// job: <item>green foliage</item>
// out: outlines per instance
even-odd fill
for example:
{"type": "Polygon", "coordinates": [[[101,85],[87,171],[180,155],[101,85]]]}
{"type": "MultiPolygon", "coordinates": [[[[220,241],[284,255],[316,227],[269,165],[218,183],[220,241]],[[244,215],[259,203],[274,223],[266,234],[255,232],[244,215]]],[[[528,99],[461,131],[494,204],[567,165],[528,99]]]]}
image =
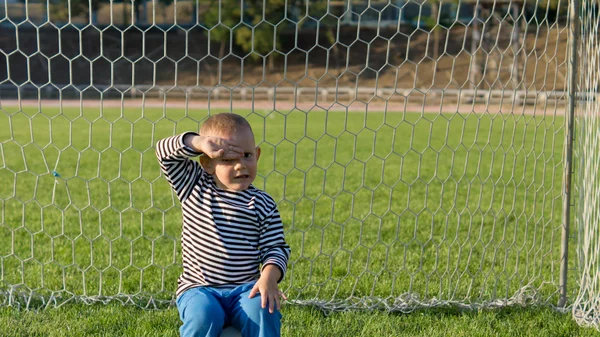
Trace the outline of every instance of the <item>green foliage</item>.
{"type": "Polygon", "coordinates": [[[71,18],[76,17],[80,15],[89,15],[90,11],[93,12],[98,10],[100,2],[100,0],[58,0],[54,2],[51,2],[50,9],[50,17],[53,22],[69,22],[71,18]],[[70,15],[69,12],[69,3],[70,5],[70,15]]]}
{"type": "Polygon", "coordinates": [[[240,48],[244,55],[248,55],[255,60],[268,54],[279,47],[279,38],[276,34],[275,27],[282,28],[285,8],[285,0],[276,0],[270,1],[264,6],[263,0],[253,0],[240,2],[240,0],[214,0],[210,4],[204,15],[203,25],[208,29],[207,33],[211,41],[226,44],[231,43],[240,48]]]}
{"type": "Polygon", "coordinates": [[[539,7],[544,9],[548,8],[555,11],[564,7],[566,8],[568,5],[568,1],[564,0],[539,0],[537,3],[539,7]]]}
{"type": "MultiPolygon", "coordinates": [[[[539,18],[556,19],[560,17],[564,18],[568,15],[569,9],[569,1],[565,0],[539,0],[535,2],[536,12],[536,16],[539,18]]],[[[534,4],[528,2],[527,5],[532,5],[534,4]]]]}
{"type": "Polygon", "coordinates": [[[228,43],[231,37],[231,29],[241,22],[241,10],[239,1],[231,0],[224,0],[220,1],[216,0],[211,2],[208,8],[204,13],[204,18],[202,25],[209,29],[207,34],[212,42],[228,43]]]}
{"type": "Polygon", "coordinates": [[[274,26],[263,24],[260,26],[251,28],[244,26],[237,30],[235,36],[237,45],[240,46],[245,53],[250,53],[250,57],[254,59],[259,59],[260,55],[264,56],[276,49],[280,44],[274,37],[274,26]]]}

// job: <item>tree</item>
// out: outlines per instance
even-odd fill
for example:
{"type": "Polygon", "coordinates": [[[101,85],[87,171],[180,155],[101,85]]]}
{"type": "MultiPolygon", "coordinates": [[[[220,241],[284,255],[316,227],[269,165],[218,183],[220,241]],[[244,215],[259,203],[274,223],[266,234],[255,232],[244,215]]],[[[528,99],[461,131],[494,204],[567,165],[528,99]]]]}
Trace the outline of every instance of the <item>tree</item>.
{"type": "Polygon", "coordinates": [[[166,8],[170,6],[174,1],[175,0],[158,0],[158,1],[161,5],[162,9],[161,11],[163,20],[163,24],[166,24],[167,22],[167,13],[166,8]]]}
{"type": "Polygon", "coordinates": [[[565,18],[568,16],[569,4],[569,0],[540,0],[534,10],[534,15],[538,17],[538,19],[546,19],[550,22],[554,22],[558,20],[562,17],[565,18]]]}
{"type": "Polygon", "coordinates": [[[201,24],[207,29],[207,34],[212,42],[219,43],[219,58],[223,58],[224,56],[226,45],[230,43],[232,38],[232,28],[241,22],[241,6],[240,1],[234,0],[212,0],[208,8],[204,13],[205,18],[201,24]]]}
{"type": "MultiPolygon", "coordinates": [[[[220,43],[219,56],[223,58],[226,44],[231,42],[252,59],[257,60],[279,47],[279,38],[276,34],[276,27],[283,25],[282,20],[284,18],[285,0],[250,0],[213,0],[205,13],[205,19],[201,24],[208,29],[207,33],[211,41],[220,43]]],[[[268,65],[271,70],[274,66],[273,57],[270,57],[268,65]]]]}
{"type": "Polygon", "coordinates": [[[449,28],[454,24],[460,8],[461,2],[458,0],[428,0],[431,7],[430,17],[426,19],[426,26],[433,34],[433,54],[432,58],[437,61],[439,55],[440,33],[441,28],[449,28]],[[457,13],[450,14],[448,10],[444,10],[443,5],[444,3],[449,4],[454,4],[457,13]]]}
{"type": "MultiPolygon", "coordinates": [[[[285,15],[285,8],[286,0],[269,0],[263,5],[264,0],[250,0],[244,1],[245,7],[243,12],[245,24],[235,31],[236,44],[246,53],[250,53],[250,57],[256,60],[260,58],[260,55],[266,55],[280,46],[280,37],[276,35],[276,26],[280,31],[286,27],[281,26],[286,24],[282,22],[285,15]]],[[[271,71],[274,67],[274,57],[268,59],[268,66],[271,71]]]]}
{"type": "Polygon", "coordinates": [[[54,1],[50,7],[50,17],[51,21],[56,22],[69,22],[73,18],[83,14],[84,15],[89,16],[89,14],[94,12],[98,10],[100,2],[100,0],[58,0],[54,1]],[[69,3],[70,5],[70,16],[69,13],[69,3]]]}

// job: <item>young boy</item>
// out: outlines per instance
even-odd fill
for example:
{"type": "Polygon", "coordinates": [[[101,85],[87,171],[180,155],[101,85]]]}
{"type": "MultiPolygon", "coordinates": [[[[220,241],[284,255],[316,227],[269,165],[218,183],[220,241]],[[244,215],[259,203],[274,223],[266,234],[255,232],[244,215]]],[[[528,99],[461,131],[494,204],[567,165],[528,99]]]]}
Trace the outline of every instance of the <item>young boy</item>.
{"type": "Polygon", "coordinates": [[[190,132],[160,140],[156,146],[156,152],[161,168],[180,201],[183,214],[182,247],[183,271],[178,280],[177,305],[183,324],[180,329],[181,336],[220,336],[224,325],[230,325],[241,331],[243,336],[280,336],[280,297],[286,298],[277,287],[285,273],[290,250],[284,239],[283,227],[276,203],[267,193],[252,186],[257,172],[257,161],[260,156],[260,148],[255,146],[253,131],[246,119],[233,113],[224,113],[211,116],[203,123],[199,134],[190,132]],[[191,159],[200,155],[200,162],[191,159]]]}

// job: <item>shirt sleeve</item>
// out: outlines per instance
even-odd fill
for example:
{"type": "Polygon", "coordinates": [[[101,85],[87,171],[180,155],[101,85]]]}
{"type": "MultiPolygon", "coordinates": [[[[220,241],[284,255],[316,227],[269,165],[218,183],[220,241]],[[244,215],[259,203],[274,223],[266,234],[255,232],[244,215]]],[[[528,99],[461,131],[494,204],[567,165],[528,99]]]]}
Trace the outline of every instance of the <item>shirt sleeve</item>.
{"type": "Polygon", "coordinates": [[[261,254],[262,270],[267,265],[272,264],[278,267],[281,271],[281,277],[278,282],[282,280],[286,272],[288,260],[290,256],[291,250],[284,237],[283,225],[277,208],[275,205],[273,211],[267,215],[261,225],[261,229],[259,243],[261,254]]]}
{"type": "Polygon", "coordinates": [[[184,144],[183,140],[186,135],[191,134],[198,135],[195,133],[189,132],[163,139],[157,142],[156,147],[156,153],[161,169],[164,174],[166,179],[169,183],[182,203],[192,192],[194,186],[202,173],[201,165],[195,160],[190,159],[196,157],[202,154],[189,147],[184,144]]]}

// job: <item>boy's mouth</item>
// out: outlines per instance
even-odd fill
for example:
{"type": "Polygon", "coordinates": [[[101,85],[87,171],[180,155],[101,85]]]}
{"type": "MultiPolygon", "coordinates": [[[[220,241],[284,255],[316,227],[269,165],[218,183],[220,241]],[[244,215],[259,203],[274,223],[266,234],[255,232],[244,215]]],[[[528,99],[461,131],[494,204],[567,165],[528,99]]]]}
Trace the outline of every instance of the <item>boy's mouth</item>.
{"type": "Polygon", "coordinates": [[[245,179],[249,178],[249,175],[238,175],[240,176],[236,176],[235,179],[245,179]]]}

